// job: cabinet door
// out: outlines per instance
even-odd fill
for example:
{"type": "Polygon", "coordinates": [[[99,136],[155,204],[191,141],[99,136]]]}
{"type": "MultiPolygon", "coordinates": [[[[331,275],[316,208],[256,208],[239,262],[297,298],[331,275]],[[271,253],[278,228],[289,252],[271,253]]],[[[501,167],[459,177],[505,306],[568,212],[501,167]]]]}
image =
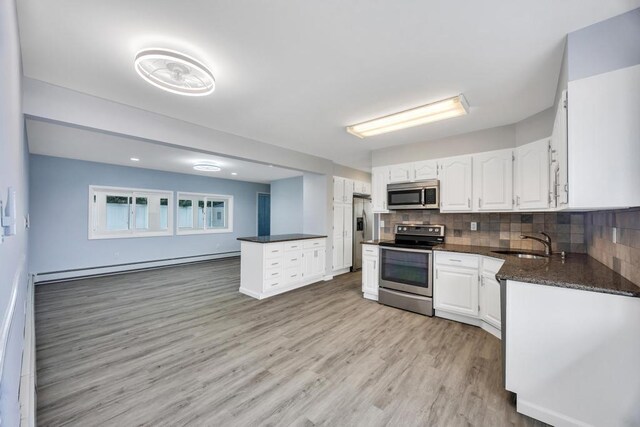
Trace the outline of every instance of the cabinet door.
{"type": "Polygon", "coordinates": [[[441,211],[472,211],[472,156],[460,156],[440,160],[441,167],[440,174],[440,189],[441,211]]]}
{"type": "Polygon", "coordinates": [[[333,177],[333,198],[334,202],[344,203],[345,198],[345,179],[340,177],[333,177]]]}
{"type": "Polygon", "coordinates": [[[321,248],[319,249],[314,249],[312,254],[313,258],[313,268],[312,270],[313,276],[324,276],[325,272],[326,256],[326,249],[321,248]]]}
{"type": "Polygon", "coordinates": [[[513,150],[509,149],[473,155],[473,183],[474,205],[477,210],[487,210],[491,211],[504,210],[511,210],[513,202],[513,150]]]}
{"type": "Polygon", "coordinates": [[[351,204],[353,203],[354,183],[354,181],[349,179],[344,179],[344,203],[351,204]]]}
{"type": "Polygon", "coordinates": [[[387,190],[388,176],[389,172],[387,167],[374,167],[372,170],[372,187],[371,191],[372,201],[372,211],[375,213],[384,213],[388,212],[386,207],[387,197],[387,190]]]}
{"type": "Polygon", "coordinates": [[[480,318],[491,325],[498,329],[501,329],[501,308],[500,287],[500,283],[496,280],[495,275],[487,274],[483,274],[481,278],[480,295],[480,318]]]}
{"type": "Polygon", "coordinates": [[[436,275],[434,283],[434,309],[470,316],[477,317],[479,312],[478,287],[478,271],[474,269],[459,268],[446,266],[437,266],[435,270],[436,275]]]}
{"type": "Polygon", "coordinates": [[[367,182],[363,183],[363,189],[362,194],[369,195],[371,195],[371,192],[372,188],[371,183],[367,182]]]}
{"type": "Polygon", "coordinates": [[[556,207],[560,208],[568,204],[568,161],[567,157],[568,145],[567,120],[567,92],[563,91],[557,110],[552,133],[551,142],[551,161],[549,174],[550,190],[550,201],[551,207],[556,207]]]}
{"type": "Polygon", "coordinates": [[[438,179],[438,165],[436,160],[426,160],[428,161],[413,162],[413,178],[416,180],[438,179]]]}
{"type": "Polygon", "coordinates": [[[539,209],[545,209],[549,207],[549,139],[547,138],[518,147],[515,151],[515,195],[516,209],[522,210],[539,209]]]}
{"type": "Polygon", "coordinates": [[[333,270],[339,270],[346,267],[342,264],[344,264],[344,238],[342,237],[338,238],[334,237],[333,241],[332,260],[332,266],[333,270]]]}
{"type": "Polygon", "coordinates": [[[371,256],[364,256],[362,263],[362,292],[369,295],[374,296],[378,296],[378,258],[371,256]]]}
{"type": "Polygon", "coordinates": [[[353,210],[352,205],[345,205],[343,213],[344,217],[344,256],[343,267],[352,267],[353,245],[353,210]]]}
{"type": "Polygon", "coordinates": [[[333,209],[333,268],[334,270],[343,268],[344,260],[344,240],[345,222],[344,224],[345,216],[345,205],[335,203],[333,209]]]}
{"type": "Polygon", "coordinates": [[[402,164],[389,166],[389,183],[393,183],[408,182],[413,179],[413,169],[411,163],[402,164]]]}
{"type": "Polygon", "coordinates": [[[307,278],[314,275],[314,249],[308,249],[303,251],[302,256],[302,274],[303,278],[307,278]]]}

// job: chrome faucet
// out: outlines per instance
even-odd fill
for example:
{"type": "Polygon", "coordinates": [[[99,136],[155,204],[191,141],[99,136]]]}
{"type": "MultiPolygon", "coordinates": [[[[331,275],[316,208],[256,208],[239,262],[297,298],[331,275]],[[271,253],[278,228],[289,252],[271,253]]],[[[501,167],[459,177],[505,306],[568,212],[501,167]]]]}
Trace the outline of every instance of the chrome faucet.
{"type": "Polygon", "coordinates": [[[521,235],[520,238],[523,239],[530,239],[535,240],[544,244],[545,246],[545,256],[549,257],[550,256],[552,255],[552,248],[551,250],[552,245],[551,238],[548,234],[544,232],[543,232],[538,233],[542,235],[546,238],[540,238],[533,236],[525,235],[521,235]]]}

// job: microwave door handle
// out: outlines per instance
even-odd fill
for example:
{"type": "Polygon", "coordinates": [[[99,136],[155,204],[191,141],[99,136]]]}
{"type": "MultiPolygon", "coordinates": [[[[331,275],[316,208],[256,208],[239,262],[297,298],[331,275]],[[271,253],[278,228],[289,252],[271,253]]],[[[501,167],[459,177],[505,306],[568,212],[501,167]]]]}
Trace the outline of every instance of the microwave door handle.
{"type": "Polygon", "coordinates": [[[425,206],[426,200],[426,188],[423,188],[421,191],[421,205],[424,206],[425,206]]]}

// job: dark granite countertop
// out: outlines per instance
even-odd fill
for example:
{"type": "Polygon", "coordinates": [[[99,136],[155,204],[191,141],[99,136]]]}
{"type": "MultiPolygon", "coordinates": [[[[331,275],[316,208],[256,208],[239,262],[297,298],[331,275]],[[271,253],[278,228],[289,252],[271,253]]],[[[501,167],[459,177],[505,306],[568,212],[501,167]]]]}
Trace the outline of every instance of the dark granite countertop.
{"type": "Polygon", "coordinates": [[[361,244],[379,245],[380,243],[381,242],[385,240],[375,239],[370,240],[362,241],[361,244]]]}
{"type": "MultiPolygon", "coordinates": [[[[568,253],[564,260],[557,254],[545,259],[522,259],[511,255],[497,254],[492,251],[505,249],[477,246],[455,245],[446,244],[437,246],[434,250],[475,254],[506,260],[496,277],[499,280],[511,280],[529,283],[583,290],[626,296],[640,297],[640,287],[586,254],[568,253]]],[[[525,252],[536,253],[534,250],[525,252]]]]}
{"type": "Polygon", "coordinates": [[[237,240],[250,242],[257,243],[273,243],[289,241],[302,240],[322,238],[326,238],[328,236],[324,235],[300,234],[284,234],[280,235],[254,236],[237,238],[237,240]]]}

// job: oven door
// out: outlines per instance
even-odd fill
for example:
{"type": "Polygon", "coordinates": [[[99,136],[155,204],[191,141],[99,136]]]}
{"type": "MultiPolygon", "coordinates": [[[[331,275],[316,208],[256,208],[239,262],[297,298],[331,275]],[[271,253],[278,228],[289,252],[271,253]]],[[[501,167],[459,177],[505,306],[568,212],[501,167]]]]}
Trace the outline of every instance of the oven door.
{"type": "Polygon", "coordinates": [[[388,190],[387,194],[388,200],[387,199],[389,209],[422,209],[424,204],[424,193],[423,188],[411,188],[409,189],[398,189],[388,190]]]}
{"type": "Polygon", "coordinates": [[[432,284],[432,251],[399,248],[381,247],[380,254],[380,279],[379,283],[380,287],[397,290],[430,297],[433,295],[432,284]]]}

